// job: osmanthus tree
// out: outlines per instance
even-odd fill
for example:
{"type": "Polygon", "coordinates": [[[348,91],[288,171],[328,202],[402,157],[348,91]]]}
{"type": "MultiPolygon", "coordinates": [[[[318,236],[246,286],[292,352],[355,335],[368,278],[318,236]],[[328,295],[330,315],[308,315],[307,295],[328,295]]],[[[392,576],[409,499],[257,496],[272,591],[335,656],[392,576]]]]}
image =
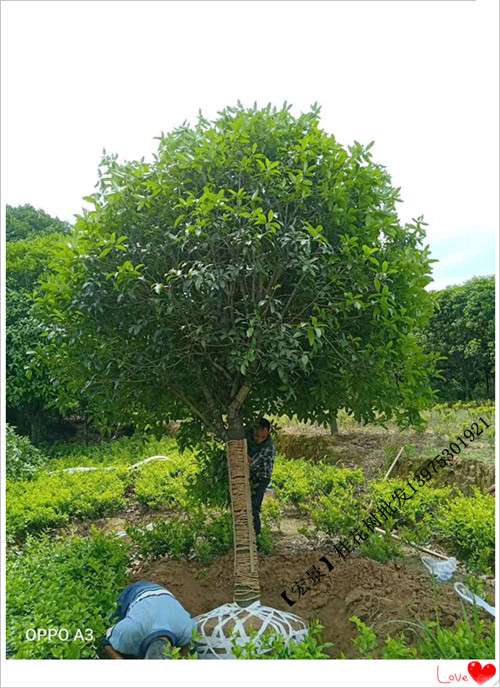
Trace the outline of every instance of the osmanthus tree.
{"type": "Polygon", "coordinates": [[[297,414],[299,419],[323,423],[341,406],[363,420],[395,418],[398,423],[418,423],[420,411],[433,396],[427,380],[433,359],[418,346],[416,333],[431,315],[432,300],[424,288],[430,280],[430,262],[421,219],[402,227],[395,206],[400,197],[385,168],[371,159],[370,147],[356,143],[346,149],[320,127],[319,107],[295,117],[286,103],[281,109],[238,106],[225,108],[211,123],[200,114],[194,127],[186,123],[160,138],[155,159],[120,163],[115,155],[103,156],[96,193],[86,198],[95,207],[78,217],[73,235],[61,251],[53,274],[45,281],[40,301],[53,344],[51,362],[69,397],[82,386],[99,404],[103,422],[131,420],[137,425],[183,418],[184,434],[196,440],[210,436],[226,442],[235,536],[235,602],[246,606],[260,597],[252,518],[243,423],[257,414],[297,414]]]}

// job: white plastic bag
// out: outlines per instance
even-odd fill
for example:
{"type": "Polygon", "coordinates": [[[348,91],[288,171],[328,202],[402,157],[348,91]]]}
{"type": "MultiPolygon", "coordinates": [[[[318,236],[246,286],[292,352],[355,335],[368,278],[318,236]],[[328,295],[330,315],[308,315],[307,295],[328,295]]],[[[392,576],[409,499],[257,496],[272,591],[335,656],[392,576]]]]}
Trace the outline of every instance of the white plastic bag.
{"type": "Polygon", "coordinates": [[[440,582],[444,582],[449,580],[452,578],[457,566],[457,561],[455,557],[452,557],[445,560],[436,559],[436,558],[424,555],[421,558],[424,565],[435,578],[440,582]]]}

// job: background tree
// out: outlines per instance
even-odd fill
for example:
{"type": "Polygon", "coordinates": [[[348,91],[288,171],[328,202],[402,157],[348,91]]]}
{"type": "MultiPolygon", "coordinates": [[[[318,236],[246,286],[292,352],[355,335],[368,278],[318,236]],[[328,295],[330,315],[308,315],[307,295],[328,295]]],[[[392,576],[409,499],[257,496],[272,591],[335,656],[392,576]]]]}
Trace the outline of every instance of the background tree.
{"type": "Polygon", "coordinates": [[[435,312],[426,330],[426,345],[428,350],[436,352],[442,357],[437,366],[442,377],[435,379],[441,401],[494,399],[495,333],[495,281],[492,277],[475,277],[462,285],[449,287],[434,293],[436,301],[435,312]]]}
{"type": "MultiPolygon", "coordinates": [[[[16,426],[21,433],[28,434],[34,443],[39,443],[51,436],[60,434],[69,425],[58,412],[56,401],[60,404],[64,390],[55,391],[59,383],[57,377],[51,374],[50,359],[53,343],[45,336],[43,327],[33,312],[33,292],[41,276],[50,270],[50,265],[59,245],[71,231],[70,225],[28,205],[16,207],[7,206],[6,223],[6,232],[8,239],[6,246],[6,300],[7,304],[6,323],[6,370],[7,374],[6,413],[8,420],[16,426]]],[[[65,395],[65,409],[83,417],[85,430],[92,415],[92,404],[81,391],[72,396],[65,395]]]]}
{"type": "MultiPolygon", "coordinates": [[[[18,427],[21,432],[29,434],[33,442],[37,443],[42,439],[49,420],[54,419],[54,410],[50,411],[50,406],[57,397],[46,364],[38,366],[34,371],[31,367],[33,352],[38,348],[43,348],[45,344],[40,323],[33,314],[33,290],[40,276],[45,272],[57,246],[63,235],[59,233],[43,234],[39,236],[32,232],[26,240],[8,241],[6,255],[6,372],[7,376],[6,395],[6,410],[7,418],[18,427]]],[[[8,219],[7,232],[10,227],[8,219]]]]}
{"type": "Polygon", "coordinates": [[[29,204],[19,206],[6,206],[6,240],[9,242],[23,240],[34,236],[38,236],[56,233],[68,233],[71,228],[70,224],[51,216],[42,210],[36,209],[29,204]]]}
{"type": "Polygon", "coordinates": [[[101,410],[102,422],[129,419],[147,426],[182,418],[181,439],[194,443],[210,437],[226,442],[235,537],[235,601],[244,606],[260,597],[250,506],[244,423],[259,414],[296,414],[300,419],[326,423],[333,411],[342,406],[362,420],[393,418],[400,423],[418,423],[420,411],[432,397],[427,378],[432,358],[419,347],[414,332],[428,321],[433,302],[423,287],[429,282],[430,263],[421,219],[402,227],[395,208],[399,197],[384,167],[372,161],[370,147],[356,143],[346,149],[319,127],[319,107],[294,118],[289,106],[246,109],[240,104],[223,110],[213,123],[200,116],[194,128],[185,123],[161,138],[154,160],[119,163],[115,155],[105,155],[100,166],[98,191],[87,198],[96,208],[78,217],[73,237],[61,247],[56,272],[45,280],[40,300],[54,345],[50,361],[69,396],[83,386],[101,410]]]}

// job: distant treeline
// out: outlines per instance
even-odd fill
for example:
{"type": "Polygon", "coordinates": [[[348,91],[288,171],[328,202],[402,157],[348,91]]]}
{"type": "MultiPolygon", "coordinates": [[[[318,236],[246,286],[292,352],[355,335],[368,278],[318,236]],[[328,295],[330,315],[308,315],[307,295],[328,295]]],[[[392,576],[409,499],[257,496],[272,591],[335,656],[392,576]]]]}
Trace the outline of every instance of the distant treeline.
{"type": "MultiPolygon", "coordinates": [[[[33,307],[33,291],[41,277],[48,271],[51,261],[57,258],[57,246],[71,231],[71,225],[29,205],[15,207],[7,206],[6,217],[7,261],[7,420],[35,442],[61,434],[64,422],[58,410],[58,398],[65,392],[59,389],[46,360],[36,354],[45,343],[33,307]]],[[[425,332],[421,333],[427,350],[438,353],[441,358],[437,365],[441,375],[433,381],[440,402],[494,399],[495,313],[495,284],[493,276],[473,278],[461,286],[451,286],[435,293],[435,311],[425,332]]],[[[73,402],[73,412],[76,417],[85,418],[90,414],[93,399],[87,399],[83,391],[81,397],[73,402]]]]}
{"type": "Polygon", "coordinates": [[[425,333],[427,350],[436,352],[444,358],[438,363],[442,378],[435,381],[440,401],[479,400],[494,399],[495,363],[495,280],[493,275],[485,277],[474,277],[461,286],[450,286],[440,291],[435,292],[436,301],[435,312],[425,333]]]}

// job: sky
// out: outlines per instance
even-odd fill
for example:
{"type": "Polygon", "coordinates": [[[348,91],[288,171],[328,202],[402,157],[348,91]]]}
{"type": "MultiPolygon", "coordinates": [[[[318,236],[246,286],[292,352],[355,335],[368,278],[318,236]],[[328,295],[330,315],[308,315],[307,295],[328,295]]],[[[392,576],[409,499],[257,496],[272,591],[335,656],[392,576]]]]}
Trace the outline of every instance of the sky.
{"type": "Polygon", "coordinates": [[[153,138],[187,120],[194,123],[199,108],[208,119],[239,99],[244,105],[291,102],[294,115],[307,110],[314,101],[321,105],[321,126],[343,144],[374,141],[373,158],[387,167],[395,186],[401,187],[400,218],[405,222],[422,214],[427,224],[427,238],[435,263],[433,290],[494,271],[499,202],[498,155],[498,0],[450,1],[445,0],[294,2],[201,1],[181,2],[114,1],[30,2],[17,0],[2,5],[4,201],[12,205],[29,203],[70,222],[86,205],[82,197],[93,192],[102,150],[117,153],[120,159],[150,158],[158,143],[153,138]]]}

